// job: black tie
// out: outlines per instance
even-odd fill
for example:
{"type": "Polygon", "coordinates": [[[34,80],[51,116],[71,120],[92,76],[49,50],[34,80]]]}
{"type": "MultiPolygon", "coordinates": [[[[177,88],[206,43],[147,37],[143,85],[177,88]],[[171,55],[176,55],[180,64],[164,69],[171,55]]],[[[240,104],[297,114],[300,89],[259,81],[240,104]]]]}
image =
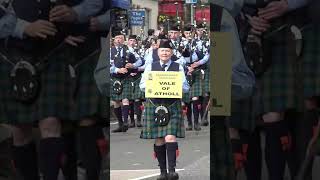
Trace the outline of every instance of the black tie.
{"type": "Polygon", "coordinates": [[[162,71],[165,71],[165,67],[167,67],[166,63],[165,65],[164,63],[161,67],[162,71]]]}

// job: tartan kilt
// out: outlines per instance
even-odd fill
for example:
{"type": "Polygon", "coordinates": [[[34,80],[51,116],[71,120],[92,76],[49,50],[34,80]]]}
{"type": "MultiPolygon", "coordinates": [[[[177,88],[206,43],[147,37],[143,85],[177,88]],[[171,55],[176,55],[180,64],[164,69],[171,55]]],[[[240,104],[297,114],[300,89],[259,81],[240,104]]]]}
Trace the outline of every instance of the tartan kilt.
{"type": "Polygon", "coordinates": [[[102,106],[103,102],[94,79],[93,73],[97,63],[99,54],[98,54],[82,64],[76,69],[77,81],[77,87],[71,85],[74,81],[71,79],[66,59],[70,60],[73,56],[68,52],[66,53],[62,53],[49,60],[49,64],[41,74],[40,78],[41,90],[37,99],[33,102],[29,104],[24,104],[15,100],[12,95],[11,88],[10,73],[12,66],[7,63],[2,63],[0,67],[0,72],[2,76],[0,82],[1,86],[7,88],[1,88],[0,92],[0,96],[2,104],[0,123],[15,124],[25,124],[34,123],[42,119],[49,117],[56,117],[65,120],[71,120],[76,121],[85,116],[97,115],[101,115],[107,110],[102,106]],[[77,89],[76,94],[74,89],[77,89]]]}
{"type": "Polygon", "coordinates": [[[233,128],[249,131],[253,132],[255,128],[257,124],[256,125],[257,118],[261,113],[261,103],[262,103],[260,99],[261,97],[260,92],[257,86],[254,91],[252,96],[246,99],[235,101],[231,101],[231,115],[229,119],[229,126],[233,128]]]}
{"type": "Polygon", "coordinates": [[[208,67],[209,65],[209,63],[206,64],[207,68],[203,71],[205,71],[204,81],[203,88],[203,93],[210,93],[210,68],[208,67]]]}
{"type": "Polygon", "coordinates": [[[191,99],[190,92],[186,92],[188,93],[183,93],[182,98],[182,102],[189,103],[191,102],[191,99]]]}
{"type": "Polygon", "coordinates": [[[113,89],[112,85],[111,86],[110,89],[111,87],[111,100],[114,101],[119,101],[123,99],[132,99],[132,97],[133,87],[131,83],[132,81],[132,77],[129,77],[122,80],[118,78],[112,77],[111,80],[112,84],[113,84],[114,81],[118,80],[122,83],[123,87],[123,90],[121,94],[119,95],[116,94],[113,89]]]}
{"type": "Polygon", "coordinates": [[[155,125],[154,120],[154,112],[156,108],[151,102],[148,98],[145,104],[144,113],[144,115],[143,128],[141,132],[140,138],[145,139],[150,139],[163,138],[167,135],[173,135],[177,137],[178,138],[184,138],[185,136],[185,132],[184,121],[182,115],[182,111],[181,102],[182,101],[178,100],[168,107],[167,107],[170,113],[170,120],[168,125],[166,126],[159,126],[155,125]]]}
{"type": "Polygon", "coordinates": [[[252,106],[251,99],[244,99],[246,100],[235,101],[231,101],[231,115],[229,119],[229,126],[232,128],[240,129],[249,131],[253,131],[255,127],[255,120],[253,116],[252,115],[252,106]]]}
{"type": "Polygon", "coordinates": [[[315,25],[310,28],[306,28],[302,33],[303,39],[303,48],[301,57],[297,60],[292,56],[286,54],[286,45],[288,45],[284,34],[277,36],[278,41],[282,41],[277,44],[272,44],[272,65],[259,81],[257,82],[261,84],[263,107],[263,112],[282,111],[288,108],[297,108],[303,111],[303,99],[311,96],[320,94],[320,82],[319,78],[320,72],[320,62],[318,61],[320,46],[320,32],[319,34],[320,27],[319,25],[315,25]],[[302,88],[302,92],[295,92],[296,87],[296,82],[302,88]],[[296,67],[302,68],[300,71],[296,72],[296,67]],[[295,78],[301,76],[301,81],[295,78]]]}
{"type": "Polygon", "coordinates": [[[204,91],[203,85],[204,81],[202,78],[202,75],[200,70],[198,71],[193,73],[193,84],[191,86],[190,90],[190,94],[191,98],[194,97],[198,97],[203,95],[204,91]]]}
{"type": "MultiPolygon", "coordinates": [[[[93,72],[94,72],[100,56],[100,51],[96,55],[92,56],[89,60],[79,66],[77,70],[78,82],[78,90],[77,90],[73,100],[68,101],[71,111],[69,119],[78,119],[83,117],[95,115],[98,116],[100,121],[105,120],[110,116],[107,112],[108,104],[110,103],[110,99],[106,96],[102,96],[96,84],[93,72]]],[[[68,97],[72,97],[71,93],[68,97]]]]}
{"type": "Polygon", "coordinates": [[[319,59],[320,53],[320,27],[319,25],[315,25],[312,27],[304,30],[303,33],[303,45],[304,47],[302,52],[303,70],[304,74],[303,75],[304,80],[303,84],[304,90],[304,97],[310,97],[316,95],[320,95],[320,63],[319,59]]]}
{"type": "Polygon", "coordinates": [[[133,93],[132,94],[132,100],[139,99],[145,98],[144,97],[144,92],[142,91],[141,90],[139,86],[141,79],[141,77],[143,76],[139,75],[136,77],[131,78],[133,79],[134,87],[132,89],[133,93]]]}
{"type": "Polygon", "coordinates": [[[283,32],[279,32],[264,48],[271,48],[271,53],[269,57],[272,62],[270,66],[263,75],[260,79],[257,79],[257,83],[261,88],[261,93],[263,105],[263,113],[272,112],[279,112],[283,111],[288,108],[294,107],[296,103],[295,95],[295,71],[294,73],[295,60],[292,55],[288,55],[287,50],[289,43],[287,40],[287,35],[285,31],[283,32]]]}

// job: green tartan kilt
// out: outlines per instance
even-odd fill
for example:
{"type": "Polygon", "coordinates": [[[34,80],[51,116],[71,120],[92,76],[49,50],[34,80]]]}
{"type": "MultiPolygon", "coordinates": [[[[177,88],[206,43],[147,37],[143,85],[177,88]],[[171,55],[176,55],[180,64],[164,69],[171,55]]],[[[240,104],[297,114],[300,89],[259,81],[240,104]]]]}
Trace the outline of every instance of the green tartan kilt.
{"type": "Polygon", "coordinates": [[[261,109],[261,103],[262,105],[260,91],[259,92],[258,87],[256,87],[254,91],[252,96],[250,98],[236,101],[231,101],[231,115],[229,119],[229,126],[233,128],[245,130],[250,131],[254,131],[254,130],[256,126],[256,121],[258,116],[261,115],[262,110],[261,109]]]}
{"type": "Polygon", "coordinates": [[[145,98],[144,97],[144,92],[142,91],[141,90],[139,86],[141,79],[141,75],[140,75],[137,77],[131,78],[133,79],[134,87],[132,89],[133,93],[132,91],[132,100],[139,99],[145,98]]]}
{"type": "Polygon", "coordinates": [[[304,47],[302,53],[303,68],[304,74],[303,73],[304,81],[304,97],[310,97],[316,95],[320,95],[320,63],[319,59],[320,55],[320,27],[319,25],[315,25],[309,29],[305,29],[303,32],[303,45],[304,47]]]}
{"type": "Polygon", "coordinates": [[[249,131],[253,131],[255,127],[255,118],[253,117],[252,104],[251,99],[244,99],[246,100],[235,101],[231,101],[231,115],[229,119],[229,123],[230,127],[249,131]]]}
{"type": "Polygon", "coordinates": [[[113,77],[112,76],[111,81],[113,85],[113,82],[117,80],[121,81],[121,82],[123,86],[123,90],[121,94],[119,95],[117,95],[114,91],[112,86],[110,87],[111,89],[111,100],[114,101],[119,101],[123,99],[132,99],[132,94],[133,90],[132,81],[133,83],[132,77],[124,78],[126,79],[120,80],[119,78],[115,78],[113,77]]]}
{"type": "Polygon", "coordinates": [[[97,63],[99,54],[93,57],[89,60],[78,66],[76,70],[77,80],[76,78],[77,85],[76,87],[71,85],[75,82],[71,79],[66,59],[70,60],[73,56],[68,55],[64,53],[50,59],[48,67],[42,72],[40,77],[41,87],[40,93],[37,99],[30,104],[24,104],[15,100],[12,95],[11,88],[10,73],[12,66],[7,63],[2,63],[0,67],[0,72],[2,75],[0,82],[1,86],[7,88],[1,88],[0,92],[1,104],[1,114],[0,123],[15,124],[24,124],[33,123],[48,117],[56,117],[65,120],[70,120],[77,121],[81,118],[94,115],[102,116],[106,118],[105,109],[103,104],[107,103],[107,97],[102,98],[95,83],[93,73],[97,63]]]}
{"type": "Polygon", "coordinates": [[[303,47],[302,56],[297,60],[302,64],[298,64],[294,57],[287,55],[286,48],[287,44],[284,33],[279,33],[276,39],[281,42],[271,44],[272,50],[272,65],[260,80],[256,81],[261,84],[263,107],[263,112],[282,111],[288,108],[301,108],[303,102],[301,99],[315,95],[320,95],[320,82],[319,78],[320,72],[320,63],[318,59],[320,52],[320,39],[319,26],[314,26],[303,31],[303,47]],[[295,81],[297,81],[303,88],[302,92],[295,92],[295,81]],[[295,70],[296,66],[300,67],[302,66],[302,70],[299,76],[302,77],[300,81],[295,78],[299,75],[295,70]]]}
{"type": "Polygon", "coordinates": [[[193,82],[190,89],[190,95],[192,97],[190,98],[195,97],[203,96],[204,90],[204,80],[202,79],[202,75],[200,70],[195,72],[194,71],[192,78],[193,76],[193,82]]]}
{"type": "MultiPolygon", "coordinates": [[[[78,81],[78,89],[74,97],[74,101],[70,100],[69,103],[70,110],[71,110],[69,119],[74,119],[76,120],[83,117],[94,115],[102,118],[98,119],[101,121],[105,121],[109,116],[107,112],[107,107],[110,102],[109,98],[102,95],[99,90],[96,83],[93,73],[95,69],[99,59],[100,51],[96,55],[92,57],[87,61],[79,66],[77,71],[78,81]]],[[[69,97],[72,97],[72,94],[69,94],[69,97]]]]}
{"type": "Polygon", "coordinates": [[[185,132],[184,121],[182,116],[182,112],[181,101],[178,100],[168,107],[167,107],[170,113],[170,120],[168,125],[166,126],[157,126],[154,122],[155,117],[154,116],[154,112],[156,108],[150,101],[150,99],[147,99],[145,104],[143,128],[141,132],[140,138],[144,139],[148,139],[163,138],[167,135],[173,135],[177,137],[178,138],[184,138],[185,136],[185,132]]]}
{"type": "MultiPolygon", "coordinates": [[[[203,92],[206,93],[210,93],[210,69],[209,67],[206,69],[205,70],[204,83],[203,88],[203,92]]],[[[209,66],[208,64],[207,66],[209,66]]]]}
{"type": "Polygon", "coordinates": [[[189,103],[191,102],[191,99],[190,92],[186,92],[188,93],[183,93],[182,98],[182,102],[189,103]]]}
{"type": "Polygon", "coordinates": [[[273,38],[272,42],[268,43],[268,48],[271,48],[270,58],[272,62],[271,66],[267,70],[260,79],[257,80],[257,82],[261,88],[261,92],[263,105],[263,112],[278,112],[294,106],[296,102],[295,95],[295,79],[294,66],[295,66],[293,57],[288,55],[287,50],[288,43],[286,39],[287,35],[285,31],[280,33],[279,33],[273,38]]]}

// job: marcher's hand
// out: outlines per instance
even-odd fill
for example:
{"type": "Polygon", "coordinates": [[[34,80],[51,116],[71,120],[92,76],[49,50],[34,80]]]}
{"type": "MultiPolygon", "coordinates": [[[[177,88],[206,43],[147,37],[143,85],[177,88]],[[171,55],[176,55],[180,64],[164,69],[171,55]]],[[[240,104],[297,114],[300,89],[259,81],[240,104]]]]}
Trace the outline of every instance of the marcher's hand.
{"type": "Polygon", "coordinates": [[[89,26],[90,31],[93,31],[94,32],[99,30],[99,28],[101,25],[98,19],[99,18],[94,17],[90,19],[90,28],[89,26]]]}
{"type": "Polygon", "coordinates": [[[86,38],[83,36],[71,36],[69,35],[66,39],[65,37],[65,41],[68,45],[69,44],[73,46],[78,46],[79,43],[83,43],[84,42],[86,38]]]}
{"type": "Polygon", "coordinates": [[[288,4],[287,0],[281,0],[279,1],[274,1],[269,3],[266,7],[259,9],[258,13],[259,17],[263,18],[264,19],[268,20],[279,17],[286,13],[288,10],[288,4]]]}
{"type": "Polygon", "coordinates": [[[193,68],[195,68],[199,66],[200,64],[200,62],[196,61],[198,62],[194,62],[191,66],[193,68]]]}
{"type": "Polygon", "coordinates": [[[188,74],[191,75],[191,74],[194,70],[194,68],[192,67],[188,67],[188,74]]]}
{"type": "Polygon", "coordinates": [[[120,68],[118,71],[119,74],[124,74],[128,72],[129,71],[125,68],[120,68]]]}
{"type": "Polygon", "coordinates": [[[154,34],[157,38],[158,37],[160,33],[160,30],[156,30],[154,34]]]}
{"type": "Polygon", "coordinates": [[[39,37],[45,39],[49,36],[54,36],[57,32],[57,30],[54,24],[48,21],[44,20],[38,20],[34,22],[33,22],[26,26],[26,27],[24,30],[24,34],[30,37],[39,37]]]}
{"type": "Polygon", "coordinates": [[[134,67],[132,63],[128,63],[125,65],[125,69],[126,68],[132,69],[134,67]]]}
{"type": "Polygon", "coordinates": [[[266,20],[260,17],[255,16],[253,17],[252,17],[248,15],[247,16],[247,17],[249,21],[249,23],[251,26],[252,27],[251,32],[257,35],[261,35],[263,32],[267,31],[267,30],[270,26],[269,22],[266,20]]]}
{"type": "Polygon", "coordinates": [[[77,13],[70,7],[66,5],[57,5],[59,6],[55,6],[52,10],[50,10],[49,14],[49,18],[51,22],[75,22],[77,18],[77,13]]]}
{"type": "Polygon", "coordinates": [[[136,73],[130,73],[130,76],[136,76],[138,74],[136,73]]]}

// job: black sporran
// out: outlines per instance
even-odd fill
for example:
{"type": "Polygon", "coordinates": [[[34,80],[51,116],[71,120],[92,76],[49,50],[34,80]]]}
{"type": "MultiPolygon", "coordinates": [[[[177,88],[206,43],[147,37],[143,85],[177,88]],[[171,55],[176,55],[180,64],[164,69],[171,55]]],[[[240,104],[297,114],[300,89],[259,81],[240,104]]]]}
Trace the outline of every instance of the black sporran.
{"type": "Polygon", "coordinates": [[[167,107],[160,105],[162,106],[158,106],[155,110],[154,114],[155,120],[155,124],[159,126],[164,126],[168,125],[168,124],[170,120],[170,113],[167,107]]]}

